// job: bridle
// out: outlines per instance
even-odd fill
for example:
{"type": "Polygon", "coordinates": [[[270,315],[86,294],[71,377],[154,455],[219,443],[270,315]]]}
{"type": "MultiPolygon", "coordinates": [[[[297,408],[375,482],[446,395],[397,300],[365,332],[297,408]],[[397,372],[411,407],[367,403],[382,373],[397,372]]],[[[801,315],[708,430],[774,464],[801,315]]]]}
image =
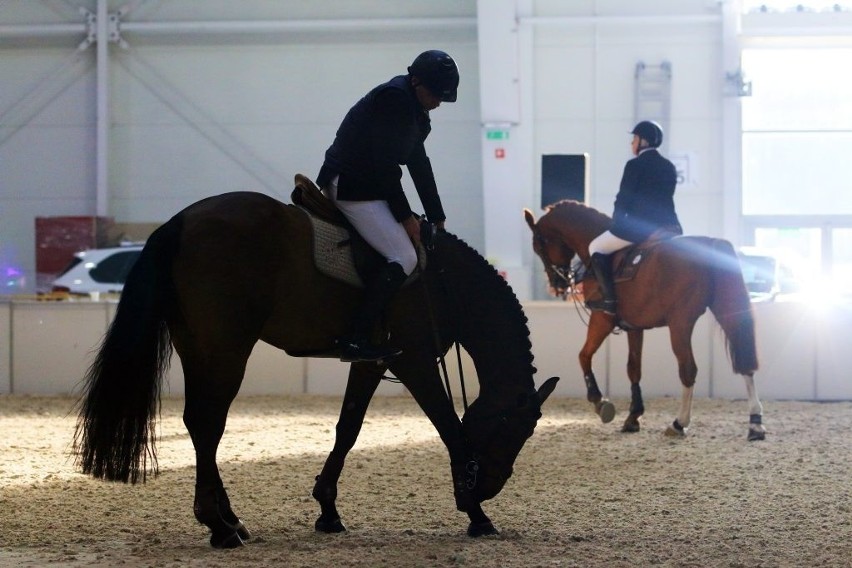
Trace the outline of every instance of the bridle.
{"type": "MultiPolygon", "coordinates": [[[[444,381],[445,393],[450,403],[454,408],[454,401],[444,354],[443,343],[435,313],[429,287],[428,276],[425,270],[421,270],[424,298],[431,326],[434,345],[439,361],[444,381]]],[[[480,468],[478,455],[470,454],[461,471],[461,478],[457,482],[462,484],[466,490],[471,491],[477,486],[480,468]]],[[[437,226],[430,223],[424,223],[425,227],[421,232],[424,252],[429,253],[436,248],[437,226]]],[[[457,340],[453,342],[455,346],[459,379],[462,395],[464,412],[467,413],[469,407],[466,392],[459,342],[457,340]]],[[[453,295],[449,292],[450,288],[445,285],[444,278],[445,272],[443,268],[439,268],[437,272],[440,283],[455,302],[457,311],[463,309],[462,303],[453,295]]]]}
{"type": "MultiPolygon", "coordinates": [[[[443,288],[457,312],[462,314],[465,308],[464,304],[452,291],[452,287],[446,284],[446,271],[442,268],[432,266],[436,275],[427,274],[425,270],[422,272],[424,297],[432,329],[433,338],[443,377],[447,396],[451,405],[454,404],[453,396],[444,355],[443,342],[430,295],[428,279],[433,278],[433,282],[443,288]]],[[[485,438],[488,442],[487,448],[490,455],[497,455],[491,450],[492,446],[499,446],[505,437],[501,433],[511,416],[521,411],[530,412],[530,409],[515,409],[510,408],[479,417],[479,419],[492,423],[485,438]]],[[[463,483],[466,490],[472,490],[477,486],[480,475],[480,456],[472,452],[462,468],[463,483]]],[[[466,417],[469,409],[460,350],[460,342],[454,341],[464,412],[466,417]]],[[[432,225],[421,234],[425,251],[430,252],[435,249],[437,233],[436,226],[432,225]]],[[[531,413],[532,427],[541,415],[539,403],[531,413]]],[[[534,388],[529,395],[533,401],[538,402],[537,394],[534,388]]]]}
{"type": "Polygon", "coordinates": [[[571,265],[559,265],[551,263],[547,266],[558,276],[567,283],[565,289],[560,291],[560,296],[566,300],[568,296],[576,293],[576,285],[581,280],[580,276],[583,271],[583,265],[581,260],[571,265]]]}
{"type": "MultiPolygon", "coordinates": [[[[443,343],[434,311],[428,284],[426,271],[418,268],[421,272],[425,302],[429,316],[434,345],[438,356],[447,396],[453,405],[453,397],[446,362],[444,356],[443,343]]],[[[423,222],[424,228],[421,232],[423,247],[426,253],[435,250],[438,230],[436,224],[423,222]]],[[[460,350],[460,345],[458,341],[454,341],[464,411],[468,410],[468,403],[460,350]]],[[[450,288],[446,286],[443,277],[445,273],[444,268],[437,271],[440,283],[449,294],[456,305],[456,310],[463,310],[463,305],[456,296],[449,293],[450,288]]],[[[422,265],[418,262],[418,267],[422,265]]]]}
{"type": "MultiPolygon", "coordinates": [[[[529,419],[531,427],[528,437],[532,435],[532,431],[538,419],[541,418],[541,406],[536,391],[533,389],[528,395],[531,406],[508,408],[486,414],[482,414],[477,417],[479,421],[492,424],[488,429],[488,433],[481,437],[488,440],[488,449],[495,445],[500,446],[505,444],[506,436],[502,434],[504,427],[509,423],[509,419],[517,416],[521,416],[525,419],[529,419]]],[[[497,452],[491,452],[493,455],[497,452]]]]}
{"type": "Polygon", "coordinates": [[[580,276],[584,266],[581,260],[578,260],[572,264],[558,264],[551,262],[549,256],[546,251],[546,241],[539,231],[535,230],[533,233],[537,251],[543,262],[548,276],[550,287],[563,299],[567,299],[567,296],[576,294],[576,284],[581,280],[580,276]],[[565,282],[565,286],[557,286],[551,277],[551,272],[565,282]]]}
{"type": "Polygon", "coordinates": [[[546,250],[546,241],[537,229],[533,231],[536,252],[544,264],[549,280],[548,284],[553,290],[557,296],[566,301],[569,297],[573,299],[575,308],[583,324],[587,326],[590,315],[590,311],[585,307],[585,303],[580,300],[580,293],[577,286],[582,280],[586,266],[577,254],[574,262],[570,264],[558,264],[551,262],[546,250]],[[565,286],[557,286],[550,274],[554,274],[564,282],[565,286]]]}

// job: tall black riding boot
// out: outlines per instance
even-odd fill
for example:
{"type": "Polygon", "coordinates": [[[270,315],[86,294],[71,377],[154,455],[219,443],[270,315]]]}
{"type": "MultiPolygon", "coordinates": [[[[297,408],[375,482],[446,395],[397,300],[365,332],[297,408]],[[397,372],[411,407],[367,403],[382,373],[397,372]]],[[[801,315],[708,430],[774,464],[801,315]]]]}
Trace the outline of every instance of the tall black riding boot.
{"type": "Polygon", "coordinates": [[[384,311],[406,279],[406,275],[400,264],[395,263],[388,263],[378,271],[367,284],[363,300],[351,321],[349,334],[340,340],[341,349],[340,360],[346,362],[370,361],[384,362],[400,355],[402,350],[388,346],[376,346],[371,343],[370,338],[375,327],[381,318],[384,311]]]}
{"type": "Polygon", "coordinates": [[[602,297],[600,300],[586,300],[586,306],[592,310],[602,311],[611,315],[615,315],[616,307],[612,269],[610,255],[600,253],[596,253],[591,256],[590,263],[592,269],[598,282],[600,293],[602,297]]]}

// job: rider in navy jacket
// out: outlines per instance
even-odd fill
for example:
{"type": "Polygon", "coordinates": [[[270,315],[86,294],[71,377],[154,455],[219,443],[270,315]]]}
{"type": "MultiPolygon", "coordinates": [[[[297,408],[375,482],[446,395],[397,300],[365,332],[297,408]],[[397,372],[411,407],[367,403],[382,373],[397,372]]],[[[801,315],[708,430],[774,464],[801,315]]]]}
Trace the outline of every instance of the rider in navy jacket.
{"type": "Polygon", "coordinates": [[[341,361],[364,361],[384,362],[399,355],[401,351],[389,345],[374,345],[371,336],[385,308],[417,264],[417,246],[420,241],[420,220],[413,212],[402,186],[402,164],[407,167],[429,221],[443,228],[445,216],[430,161],[423,145],[432,128],[429,113],[443,102],[456,102],[459,74],[455,61],[443,51],[430,50],[420,54],[408,68],[408,74],[395,77],[371,90],[352,107],[343,119],[318,175],[317,183],[334,202],[362,237],[387,260],[387,264],[366,282],[362,305],[356,309],[345,336],[338,339],[341,361]]]}
{"type": "Polygon", "coordinates": [[[654,121],[643,121],[634,126],[631,147],[635,157],[626,163],[619,191],[616,197],[612,223],[609,229],[589,243],[590,265],[598,281],[602,298],[598,300],[589,300],[585,303],[590,309],[603,311],[613,316],[616,311],[616,302],[612,277],[611,254],[632,244],[644,241],[660,228],[674,234],[682,234],[682,229],[675,211],[673,198],[677,182],[676,169],[672,163],[658,152],[663,136],[662,128],[654,121]]]}
{"type": "Polygon", "coordinates": [[[351,201],[386,200],[396,221],[403,222],[413,214],[401,183],[402,173],[400,165],[407,166],[429,221],[436,223],[446,220],[431,165],[423,144],[432,129],[428,111],[422,107],[407,76],[398,76],[373,89],[351,108],[338,129],[335,140],[327,152],[317,182],[320,187],[326,187],[336,175],[340,177],[337,183],[337,199],[351,201]]]}
{"type": "Polygon", "coordinates": [[[638,155],[626,163],[619,191],[615,201],[613,219],[610,231],[613,235],[634,243],[642,242],[660,227],[669,227],[682,233],[679,221],[675,212],[673,197],[676,185],[676,170],[673,164],[659,153],[655,147],[648,147],[640,150],[638,155]]]}

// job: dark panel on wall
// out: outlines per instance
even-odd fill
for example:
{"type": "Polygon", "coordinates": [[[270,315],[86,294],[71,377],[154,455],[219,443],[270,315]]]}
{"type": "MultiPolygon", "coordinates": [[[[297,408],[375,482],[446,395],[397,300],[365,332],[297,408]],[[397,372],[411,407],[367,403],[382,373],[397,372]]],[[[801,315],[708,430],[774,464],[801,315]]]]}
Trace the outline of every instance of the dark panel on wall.
{"type": "Polygon", "coordinates": [[[542,156],[542,170],[541,207],[544,208],[551,204],[564,199],[570,199],[582,202],[586,201],[586,190],[588,170],[588,154],[552,154],[542,156]]]}
{"type": "Polygon", "coordinates": [[[78,216],[56,216],[52,217],[35,217],[36,271],[36,289],[43,291],[49,290],[51,282],[63,271],[78,251],[105,246],[108,231],[115,221],[110,217],[78,216]]]}

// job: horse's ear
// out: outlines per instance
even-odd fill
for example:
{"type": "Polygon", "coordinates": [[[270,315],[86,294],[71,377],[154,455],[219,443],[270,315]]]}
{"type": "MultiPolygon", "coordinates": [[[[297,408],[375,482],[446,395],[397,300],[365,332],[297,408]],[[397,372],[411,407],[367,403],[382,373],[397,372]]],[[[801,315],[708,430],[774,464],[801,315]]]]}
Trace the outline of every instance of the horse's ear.
{"type": "Polygon", "coordinates": [[[554,390],[558,381],[559,381],[559,377],[551,377],[544,382],[538,390],[538,394],[540,402],[542,405],[554,390]]]}
{"type": "Polygon", "coordinates": [[[524,208],[524,216],[527,223],[531,230],[535,230],[535,219],[533,214],[530,209],[524,208]]]}

